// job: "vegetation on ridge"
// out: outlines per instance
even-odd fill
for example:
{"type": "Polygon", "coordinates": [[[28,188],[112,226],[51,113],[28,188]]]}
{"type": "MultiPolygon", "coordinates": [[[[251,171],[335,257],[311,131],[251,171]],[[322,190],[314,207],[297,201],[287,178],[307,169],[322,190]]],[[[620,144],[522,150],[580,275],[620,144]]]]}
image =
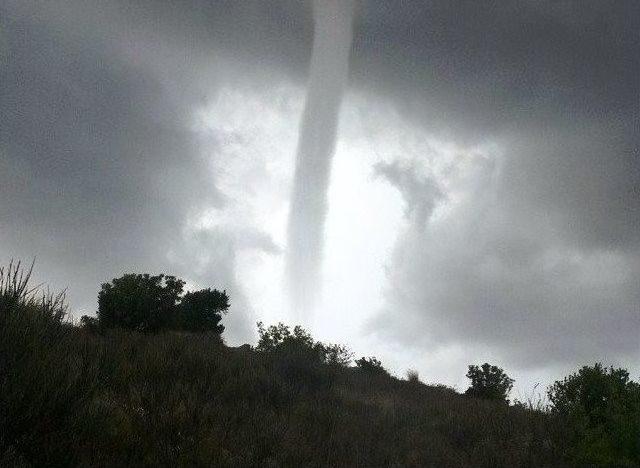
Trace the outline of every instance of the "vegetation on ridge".
{"type": "MultiPolygon", "coordinates": [[[[597,366],[584,368],[548,389],[552,408],[544,411],[519,403],[512,407],[504,403],[512,382],[501,368],[470,366],[471,390],[464,396],[447,387],[422,385],[416,372],[408,381],[392,377],[375,357],[359,358],[352,367],[352,355],[346,347],[317,342],[301,327],[257,325],[260,337],[256,347],[229,348],[220,339],[219,320],[211,326],[186,327],[183,321],[158,321],[166,326],[109,326],[99,317],[79,328],[66,321],[63,296],[44,295],[28,286],[30,273],[13,264],[0,272],[0,465],[5,466],[414,466],[506,467],[523,466],[639,466],[640,391],[625,371],[597,366]]],[[[180,307],[191,307],[189,314],[210,317],[227,309],[206,292],[192,301],[176,287],[167,301],[147,301],[172,316],[187,313],[180,307]]],[[[159,294],[170,277],[134,276],[159,294]]],[[[124,301],[119,316],[126,317],[129,303],[124,301]]]]}

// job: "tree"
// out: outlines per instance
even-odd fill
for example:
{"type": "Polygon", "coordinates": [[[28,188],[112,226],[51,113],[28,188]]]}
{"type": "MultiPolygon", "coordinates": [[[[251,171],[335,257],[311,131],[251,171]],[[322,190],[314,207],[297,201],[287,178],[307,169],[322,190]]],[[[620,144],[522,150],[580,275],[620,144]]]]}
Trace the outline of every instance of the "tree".
{"type": "Polygon", "coordinates": [[[372,356],[370,357],[362,357],[355,361],[356,367],[361,371],[370,374],[383,374],[388,375],[387,370],[383,366],[380,360],[372,356]]]}
{"type": "Polygon", "coordinates": [[[187,293],[183,297],[180,304],[180,312],[181,328],[190,331],[212,331],[219,334],[223,332],[225,327],[219,323],[222,318],[222,314],[227,312],[230,306],[229,299],[225,291],[213,290],[209,288],[187,293]]]}
{"type": "Polygon", "coordinates": [[[470,365],[467,372],[466,377],[471,380],[471,386],[466,390],[465,395],[492,400],[501,401],[508,403],[507,397],[513,386],[514,380],[508,377],[504,370],[496,366],[485,363],[482,366],[470,365]]]}
{"type": "Polygon", "coordinates": [[[577,372],[556,382],[548,388],[548,394],[552,413],[560,417],[560,420],[569,426],[569,441],[571,459],[580,465],[617,466],[638,466],[640,462],[640,384],[630,380],[628,371],[624,369],[604,368],[599,362],[592,366],[584,366],[577,372]]]}
{"type": "Polygon", "coordinates": [[[222,316],[230,307],[229,300],[226,292],[208,288],[197,291],[183,293],[185,281],[169,275],[127,274],[103,284],[98,296],[98,325],[102,328],[122,328],[153,332],[165,329],[177,329],[195,332],[200,331],[212,331],[221,335],[225,327],[220,324],[222,316]]]}
{"type": "Polygon", "coordinates": [[[269,353],[305,355],[308,359],[322,361],[324,360],[325,352],[324,346],[320,342],[316,342],[310,334],[305,329],[298,325],[294,326],[293,329],[281,322],[276,325],[270,325],[266,329],[261,321],[257,323],[258,328],[259,340],[255,350],[269,353]]]}
{"type": "Polygon", "coordinates": [[[141,274],[126,274],[119,278],[113,279],[111,283],[103,283],[98,296],[98,318],[101,326],[108,328],[118,327],[148,331],[156,331],[162,328],[167,328],[175,319],[177,305],[180,301],[185,282],[172,276],[141,274]]]}
{"type": "Polygon", "coordinates": [[[339,344],[326,344],[319,341],[315,341],[308,331],[298,325],[294,326],[292,331],[288,325],[281,323],[265,328],[263,322],[257,322],[259,340],[256,349],[257,351],[283,354],[288,353],[293,353],[306,356],[309,360],[316,360],[333,366],[342,367],[348,367],[353,358],[353,354],[347,346],[339,344]]]}
{"type": "Polygon", "coordinates": [[[324,359],[327,364],[338,367],[348,367],[353,359],[354,355],[352,351],[345,345],[339,344],[322,344],[324,351],[324,359]]]}
{"type": "Polygon", "coordinates": [[[325,350],[322,343],[316,342],[306,330],[299,326],[291,328],[282,323],[265,328],[262,322],[257,322],[259,338],[256,350],[263,354],[272,365],[275,372],[283,377],[292,385],[310,390],[325,390],[331,384],[329,372],[329,367],[325,365],[325,350]]]}

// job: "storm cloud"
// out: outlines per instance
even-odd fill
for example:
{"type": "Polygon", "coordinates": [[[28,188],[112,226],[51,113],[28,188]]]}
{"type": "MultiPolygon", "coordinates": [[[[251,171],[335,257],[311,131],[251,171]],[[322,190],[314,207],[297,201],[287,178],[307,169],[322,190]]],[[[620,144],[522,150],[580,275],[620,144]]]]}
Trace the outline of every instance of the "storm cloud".
{"type": "MultiPolygon", "coordinates": [[[[638,360],[640,349],[640,109],[640,4],[635,1],[403,1],[363,0],[356,10],[347,94],[342,113],[346,131],[337,147],[337,167],[366,140],[372,156],[367,173],[399,196],[386,202],[400,205],[393,248],[380,252],[384,281],[371,287],[384,298],[374,310],[354,310],[367,324],[360,333],[385,344],[427,352],[457,346],[489,350],[493,358],[518,369],[581,364],[601,360],[614,363],[638,360]]],[[[311,3],[292,1],[236,1],[46,2],[0,0],[0,259],[37,257],[39,275],[57,286],[68,286],[73,305],[91,313],[99,283],[129,270],[168,271],[195,283],[231,289],[238,321],[227,330],[241,339],[250,339],[251,319],[260,318],[264,304],[253,297],[267,286],[248,288],[243,277],[247,264],[268,275],[281,265],[298,123],[301,116],[313,35],[311,3]]],[[[358,223],[357,213],[343,223],[358,223]]]]}

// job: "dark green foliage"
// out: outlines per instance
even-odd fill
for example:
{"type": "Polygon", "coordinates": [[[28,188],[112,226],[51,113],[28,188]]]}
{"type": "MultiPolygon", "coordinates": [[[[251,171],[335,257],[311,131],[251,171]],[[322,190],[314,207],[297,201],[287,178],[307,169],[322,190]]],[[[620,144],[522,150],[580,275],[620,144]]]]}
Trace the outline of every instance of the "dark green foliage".
{"type": "Polygon", "coordinates": [[[97,315],[101,326],[107,328],[121,328],[145,331],[156,331],[170,327],[176,319],[176,313],[185,282],[172,276],[141,274],[126,274],[122,277],[113,279],[111,283],[103,283],[98,296],[98,311],[97,315]]]}
{"type": "Polygon", "coordinates": [[[296,326],[291,329],[286,325],[282,323],[265,328],[262,322],[257,322],[259,339],[256,349],[273,361],[275,370],[296,388],[303,388],[309,391],[325,391],[334,384],[335,369],[348,366],[352,358],[352,354],[346,346],[316,342],[310,334],[300,326],[296,326]]]}
{"type": "Polygon", "coordinates": [[[379,360],[372,356],[370,357],[362,357],[355,361],[356,367],[363,372],[370,374],[381,374],[388,375],[388,373],[379,360]]]}
{"type": "Polygon", "coordinates": [[[230,306],[226,291],[221,292],[210,288],[183,294],[184,281],[173,276],[141,274],[126,274],[107,283],[103,284],[98,296],[98,305],[97,322],[86,316],[82,318],[82,325],[91,330],[115,328],[130,329],[140,331],[157,332],[161,330],[182,330],[194,332],[203,332],[208,331],[220,334],[224,331],[224,326],[220,324],[222,314],[226,313],[230,306]]]}
{"type": "Polygon", "coordinates": [[[294,326],[292,331],[287,325],[280,323],[265,328],[262,322],[257,322],[259,340],[255,350],[262,352],[305,356],[306,360],[320,362],[339,367],[345,367],[349,366],[353,358],[353,354],[347,346],[339,344],[327,344],[320,342],[316,342],[310,334],[299,325],[294,326]]]}
{"type": "Polygon", "coordinates": [[[509,403],[507,397],[513,386],[514,380],[508,377],[504,370],[496,366],[485,363],[482,366],[470,365],[467,372],[466,377],[471,380],[471,386],[466,390],[465,395],[480,398],[509,403]]]}
{"type": "Polygon", "coordinates": [[[204,289],[193,292],[187,292],[182,298],[179,311],[181,322],[181,328],[188,331],[211,331],[220,334],[224,331],[224,326],[220,324],[222,314],[226,312],[230,306],[228,297],[225,291],[221,292],[216,290],[204,289]]]}
{"type": "Polygon", "coordinates": [[[594,366],[584,366],[577,372],[553,384],[548,391],[548,396],[552,406],[552,411],[569,429],[570,442],[568,450],[570,458],[579,464],[605,466],[640,466],[640,384],[630,380],[628,372],[623,369],[605,368],[597,362],[594,366]]]}
{"type": "Polygon", "coordinates": [[[309,333],[301,327],[297,325],[292,330],[286,325],[280,322],[276,325],[271,325],[265,329],[263,322],[257,322],[259,338],[256,350],[263,352],[274,352],[288,348],[304,350],[316,354],[318,358],[321,358],[320,350],[309,333]]]}

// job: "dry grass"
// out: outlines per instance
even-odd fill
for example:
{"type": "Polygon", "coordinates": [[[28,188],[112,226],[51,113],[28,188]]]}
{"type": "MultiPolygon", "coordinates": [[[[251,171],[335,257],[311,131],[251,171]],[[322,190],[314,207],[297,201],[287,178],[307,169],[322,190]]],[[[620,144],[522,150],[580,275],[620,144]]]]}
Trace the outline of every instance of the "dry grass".
{"type": "MultiPolygon", "coordinates": [[[[34,292],[25,295],[24,277],[3,284],[0,315],[0,465],[67,466],[340,466],[529,467],[561,466],[554,442],[555,426],[546,413],[467,398],[449,389],[400,380],[381,372],[373,373],[281,355],[228,348],[214,335],[174,333],[151,335],[116,330],[99,335],[63,323],[60,303],[32,300],[34,292]]],[[[16,270],[12,265],[9,277],[14,278],[16,270]]]]}

